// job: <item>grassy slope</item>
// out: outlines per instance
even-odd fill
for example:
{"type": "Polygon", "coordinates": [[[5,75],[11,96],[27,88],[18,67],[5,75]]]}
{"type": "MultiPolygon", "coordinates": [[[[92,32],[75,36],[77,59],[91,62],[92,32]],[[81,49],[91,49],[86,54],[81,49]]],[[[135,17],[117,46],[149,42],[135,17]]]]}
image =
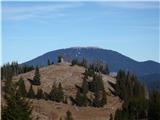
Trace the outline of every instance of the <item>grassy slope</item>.
{"type": "MultiPolygon", "coordinates": [[[[110,87],[112,86],[108,85],[108,81],[110,81],[114,83],[116,82],[115,78],[113,78],[109,76],[103,75],[103,79],[105,86],[105,88],[108,94],[107,99],[108,97],[108,103],[104,108],[84,107],[79,107],[73,106],[70,104],[57,103],[52,101],[38,100],[32,100],[33,110],[33,117],[34,119],[38,116],[40,120],[50,120],[54,119],[59,120],[60,117],[64,118],[66,111],[69,110],[71,111],[75,120],[105,120],[110,117],[109,116],[110,113],[114,113],[117,108],[120,108],[122,103],[120,102],[119,98],[114,96],[109,92],[108,88],[112,88],[110,87]]],[[[71,66],[68,64],[56,64],[58,65],[53,65],[46,67],[40,69],[41,79],[41,85],[37,87],[38,86],[33,86],[35,93],[39,87],[40,88],[49,93],[51,89],[54,82],[61,82],[66,96],[75,96],[77,90],[74,84],[81,85],[82,81],[82,77],[83,75],[82,73],[86,70],[82,67],[76,66],[71,66]]],[[[34,71],[30,72],[26,73],[18,75],[19,76],[14,77],[14,80],[18,80],[21,75],[24,78],[27,91],[29,88],[30,84],[27,79],[32,79],[34,75],[34,71]]]]}

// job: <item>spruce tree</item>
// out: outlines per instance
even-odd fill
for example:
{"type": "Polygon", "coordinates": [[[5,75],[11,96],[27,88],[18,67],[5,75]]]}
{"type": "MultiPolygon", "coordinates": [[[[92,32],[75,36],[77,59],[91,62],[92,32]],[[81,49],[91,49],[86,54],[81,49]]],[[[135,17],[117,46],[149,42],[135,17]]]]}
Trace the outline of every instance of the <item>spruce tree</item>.
{"type": "Polygon", "coordinates": [[[43,99],[44,98],[44,94],[42,89],[38,89],[36,97],[38,99],[43,99]]]}
{"type": "Polygon", "coordinates": [[[22,97],[26,97],[27,94],[25,86],[24,81],[22,77],[21,76],[18,82],[18,89],[19,95],[20,93],[22,97]]]}
{"type": "Polygon", "coordinates": [[[103,89],[101,102],[101,103],[103,107],[106,103],[107,105],[107,96],[105,90],[104,91],[103,89]]]}
{"type": "Polygon", "coordinates": [[[54,84],[53,83],[52,89],[49,95],[50,95],[50,99],[54,101],[61,102],[64,100],[64,94],[63,89],[61,83],[59,83],[58,87],[54,84]]]}
{"type": "Polygon", "coordinates": [[[81,66],[85,67],[86,69],[87,67],[87,60],[84,58],[83,57],[81,64],[81,66]]]}
{"type": "Polygon", "coordinates": [[[76,95],[75,102],[76,100],[76,105],[79,106],[87,106],[88,102],[86,94],[81,93],[80,90],[81,89],[78,89],[76,95]]]}
{"type": "Polygon", "coordinates": [[[57,88],[55,82],[52,86],[52,88],[49,94],[50,100],[55,101],[55,95],[57,92],[57,88]]]}
{"type": "Polygon", "coordinates": [[[88,87],[87,77],[85,76],[84,76],[82,84],[82,87],[81,87],[84,95],[85,94],[87,93],[89,88],[88,87]]]}
{"type": "Polygon", "coordinates": [[[40,75],[38,65],[35,70],[35,73],[33,78],[34,84],[35,85],[40,85],[41,84],[40,79],[40,75]]]}
{"type": "Polygon", "coordinates": [[[100,92],[98,91],[94,93],[95,98],[93,100],[93,106],[96,107],[101,107],[102,106],[100,92]]]}
{"type": "MultiPolygon", "coordinates": [[[[123,100],[124,100],[124,102],[122,106],[122,110],[120,110],[115,114],[118,114],[114,116],[120,116],[121,119],[131,120],[138,119],[146,119],[147,115],[146,116],[147,110],[147,100],[145,96],[145,91],[144,86],[141,85],[138,81],[136,77],[137,76],[132,75],[129,73],[126,75],[124,71],[120,70],[118,73],[117,77],[117,81],[115,87],[116,94],[123,100]]],[[[118,120],[118,117],[117,118],[118,120]]]]}
{"type": "Polygon", "coordinates": [[[66,112],[66,116],[65,120],[73,120],[72,113],[69,111],[66,112]]]}
{"type": "Polygon", "coordinates": [[[58,94],[57,98],[58,96],[57,101],[60,101],[58,102],[63,101],[64,101],[64,94],[63,90],[62,85],[63,84],[59,83],[58,88],[58,94]]]}
{"type": "Polygon", "coordinates": [[[79,64],[77,59],[73,59],[71,62],[71,66],[78,65],[79,64]]]}
{"type": "Polygon", "coordinates": [[[150,95],[149,102],[148,117],[149,120],[160,120],[160,92],[153,90],[150,95]]]}
{"type": "Polygon", "coordinates": [[[31,85],[27,94],[27,97],[33,99],[35,98],[35,94],[33,90],[32,85],[31,85]]]}
{"type": "Polygon", "coordinates": [[[92,84],[92,90],[90,91],[97,92],[104,90],[104,85],[101,74],[96,75],[98,74],[94,74],[92,84]]]}
{"type": "Polygon", "coordinates": [[[58,58],[57,63],[61,63],[63,61],[61,61],[63,57],[62,56],[58,56],[58,58]]]}
{"type": "Polygon", "coordinates": [[[31,109],[29,101],[26,100],[18,90],[17,88],[19,87],[15,84],[11,83],[10,85],[12,86],[10,86],[12,89],[12,91],[8,91],[10,92],[4,94],[7,94],[5,100],[6,98],[6,103],[7,105],[2,107],[2,120],[31,120],[31,113],[32,109],[31,109]]]}
{"type": "Polygon", "coordinates": [[[12,91],[12,86],[11,88],[12,80],[12,76],[8,77],[5,81],[5,85],[4,89],[5,93],[10,93],[8,92],[12,91]]]}

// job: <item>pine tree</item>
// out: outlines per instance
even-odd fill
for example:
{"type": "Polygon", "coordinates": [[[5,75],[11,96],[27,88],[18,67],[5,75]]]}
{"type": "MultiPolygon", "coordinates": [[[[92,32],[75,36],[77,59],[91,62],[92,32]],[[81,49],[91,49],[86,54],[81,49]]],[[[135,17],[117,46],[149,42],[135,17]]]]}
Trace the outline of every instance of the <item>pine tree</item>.
{"type": "Polygon", "coordinates": [[[33,90],[32,85],[31,85],[29,90],[27,94],[27,97],[30,98],[34,99],[35,98],[35,94],[33,90]]]}
{"type": "Polygon", "coordinates": [[[44,94],[42,89],[38,89],[36,97],[38,99],[43,99],[44,98],[44,94]]]}
{"type": "Polygon", "coordinates": [[[10,85],[12,86],[10,86],[12,89],[12,91],[9,91],[6,96],[7,96],[6,98],[6,102],[7,106],[3,106],[2,109],[2,120],[31,120],[31,113],[32,109],[31,109],[29,101],[28,101],[22,96],[21,95],[19,91],[17,91],[18,89],[17,90],[18,86],[15,84],[11,83],[10,85]]]}
{"type": "Polygon", "coordinates": [[[88,102],[86,94],[81,93],[80,90],[81,89],[78,89],[76,95],[75,102],[76,100],[76,105],[79,106],[87,106],[88,102]]]}
{"type": "Polygon", "coordinates": [[[63,57],[62,56],[58,56],[58,58],[57,63],[61,63],[63,61],[61,61],[63,57]]]}
{"type": "Polygon", "coordinates": [[[160,93],[157,91],[153,90],[151,94],[150,95],[149,102],[148,117],[149,120],[160,120],[160,93]]]}
{"type": "Polygon", "coordinates": [[[87,60],[84,58],[83,57],[81,64],[81,66],[85,67],[86,69],[87,67],[87,60]]]}
{"type": "MultiPolygon", "coordinates": [[[[128,71],[127,76],[124,71],[120,70],[118,73],[117,77],[117,81],[115,87],[116,94],[123,100],[124,100],[124,102],[122,106],[122,110],[119,110],[115,116],[120,116],[121,119],[119,120],[124,119],[128,120],[137,119],[146,119],[147,115],[146,116],[147,110],[147,100],[145,96],[145,91],[144,86],[141,85],[138,81],[136,77],[137,76],[131,75],[128,71]]],[[[118,117],[117,118],[118,120],[118,117]]]]}
{"type": "Polygon", "coordinates": [[[34,84],[35,85],[40,85],[41,84],[40,79],[40,75],[38,65],[35,70],[35,74],[33,78],[34,84]]]}
{"type": "Polygon", "coordinates": [[[24,81],[22,77],[21,76],[18,82],[18,89],[19,95],[20,93],[22,97],[26,97],[27,94],[25,86],[24,81]]]}
{"type": "Polygon", "coordinates": [[[50,99],[50,95],[48,93],[44,92],[44,99],[46,100],[50,99]]]}
{"type": "Polygon", "coordinates": [[[64,101],[64,94],[63,90],[62,85],[63,84],[59,83],[58,88],[58,94],[57,98],[58,96],[57,100],[60,101],[64,101]]]}
{"type": "Polygon", "coordinates": [[[88,87],[87,77],[88,78],[87,76],[84,76],[82,84],[82,87],[81,87],[84,95],[85,94],[87,93],[89,88],[88,87]]]}
{"type": "Polygon", "coordinates": [[[97,75],[96,73],[93,77],[92,86],[92,91],[94,92],[98,92],[104,90],[104,86],[101,74],[97,75]]]}
{"type": "Polygon", "coordinates": [[[64,94],[63,89],[61,83],[59,83],[58,87],[54,84],[53,83],[52,89],[50,93],[50,99],[54,101],[61,102],[64,100],[64,94]]]}
{"type": "Polygon", "coordinates": [[[102,106],[100,92],[98,91],[94,93],[95,98],[93,100],[93,106],[96,107],[101,107],[102,106]]]}
{"type": "Polygon", "coordinates": [[[71,64],[72,66],[77,65],[79,64],[77,59],[73,59],[71,62],[71,64]]]}
{"type": "Polygon", "coordinates": [[[10,93],[8,92],[12,91],[11,82],[12,84],[12,76],[10,76],[6,79],[5,84],[5,85],[4,89],[5,93],[10,93]]]}
{"type": "Polygon", "coordinates": [[[106,103],[107,105],[107,96],[105,90],[104,91],[103,89],[101,102],[101,103],[103,107],[106,103]]]}
{"type": "Polygon", "coordinates": [[[69,111],[66,112],[66,116],[65,120],[73,120],[72,113],[69,111]]]}

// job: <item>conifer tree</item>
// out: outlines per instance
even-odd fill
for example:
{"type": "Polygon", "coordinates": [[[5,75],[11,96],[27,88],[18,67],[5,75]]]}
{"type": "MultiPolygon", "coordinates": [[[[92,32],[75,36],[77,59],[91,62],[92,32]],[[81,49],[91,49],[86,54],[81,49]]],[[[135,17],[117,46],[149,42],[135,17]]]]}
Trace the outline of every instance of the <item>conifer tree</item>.
{"type": "Polygon", "coordinates": [[[86,94],[81,93],[80,90],[81,89],[78,89],[76,95],[75,102],[76,100],[76,105],[79,106],[87,106],[88,102],[86,94]]]}
{"type": "Polygon", "coordinates": [[[24,81],[22,77],[21,76],[18,82],[18,89],[19,95],[20,93],[22,97],[26,97],[27,94],[25,86],[24,81]]]}
{"type": "Polygon", "coordinates": [[[145,96],[145,91],[144,86],[143,86],[140,84],[135,76],[130,74],[131,73],[127,73],[127,76],[124,71],[120,70],[118,73],[117,77],[117,81],[115,87],[116,94],[123,100],[124,100],[124,102],[122,106],[122,110],[118,110],[115,115],[115,116],[119,116],[116,118],[119,120],[118,117],[120,116],[121,119],[131,120],[134,119],[146,119],[147,115],[146,116],[147,108],[147,100],[145,96]]]}
{"type": "Polygon", "coordinates": [[[69,111],[66,112],[66,116],[65,120],[73,120],[72,113],[69,111]]]}
{"type": "Polygon", "coordinates": [[[81,66],[85,67],[86,69],[87,67],[87,60],[84,58],[83,57],[81,64],[81,66]]]}
{"type": "Polygon", "coordinates": [[[34,84],[35,85],[40,85],[41,84],[40,79],[40,75],[38,65],[35,70],[35,73],[33,78],[34,84]]]}
{"type": "Polygon", "coordinates": [[[32,109],[31,109],[29,101],[28,101],[22,96],[21,95],[17,88],[19,87],[15,84],[14,85],[11,81],[10,87],[13,89],[7,93],[4,94],[8,94],[6,96],[6,103],[7,105],[2,107],[2,120],[31,120],[31,113],[32,109]]]}
{"type": "Polygon", "coordinates": [[[77,65],[79,64],[77,59],[73,59],[71,62],[71,64],[72,66],[77,65]]]}
{"type": "Polygon", "coordinates": [[[101,107],[102,106],[101,101],[101,99],[100,92],[98,91],[94,93],[95,98],[94,98],[93,102],[93,106],[96,107],[101,107]]]}
{"type": "Polygon", "coordinates": [[[42,89],[38,89],[36,97],[38,98],[36,99],[43,99],[44,98],[44,94],[42,89]]]}
{"type": "Polygon", "coordinates": [[[105,90],[104,91],[103,89],[101,102],[101,103],[103,107],[106,103],[107,105],[107,96],[105,90]]]}
{"type": "Polygon", "coordinates": [[[150,95],[149,102],[148,117],[149,120],[160,120],[160,93],[157,91],[153,90],[150,95]]]}
{"type": "Polygon", "coordinates": [[[87,93],[89,88],[88,87],[87,77],[88,78],[87,76],[84,76],[82,84],[82,87],[81,87],[84,95],[85,94],[87,93]]]}
{"type": "Polygon", "coordinates": [[[27,94],[27,97],[34,99],[35,98],[35,94],[33,90],[32,85],[31,85],[27,94]]]}
{"type": "Polygon", "coordinates": [[[50,99],[50,95],[48,93],[44,92],[44,99],[46,100],[50,99]]]}
{"type": "Polygon", "coordinates": [[[64,94],[63,90],[62,85],[63,84],[59,83],[58,88],[58,94],[57,98],[58,96],[58,101],[63,101],[64,99],[64,94]]]}
{"type": "Polygon", "coordinates": [[[12,86],[11,88],[12,80],[12,76],[11,76],[7,77],[7,78],[5,82],[5,86],[4,89],[5,93],[10,93],[8,92],[12,91],[12,86]]]}
{"type": "Polygon", "coordinates": [[[58,57],[57,63],[61,63],[63,61],[61,61],[63,57],[61,55],[59,56],[58,57]]]}
{"type": "Polygon", "coordinates": [[[94,74],[92,84],[92,91],[94,92],[98,92],[104,90],[104,86],[102,78],[103,77],[99,74],[100,75],[94,74]]]}
{"type": "Polygon", "coordinates": [[[50,100],[55,101],[55,95],[57,92],[57,88],[55,82],[52,86],[52,88],[49,94],[50,100]]]}
{"type": "Polygon", "coordinates": [[[64,94],[63,89],[61,83],[59,83],[58,87],[54,84],[53,83],[52,89],[50,93],[50,99],[54,101],[61,102],[64,100],[64,94]]]}

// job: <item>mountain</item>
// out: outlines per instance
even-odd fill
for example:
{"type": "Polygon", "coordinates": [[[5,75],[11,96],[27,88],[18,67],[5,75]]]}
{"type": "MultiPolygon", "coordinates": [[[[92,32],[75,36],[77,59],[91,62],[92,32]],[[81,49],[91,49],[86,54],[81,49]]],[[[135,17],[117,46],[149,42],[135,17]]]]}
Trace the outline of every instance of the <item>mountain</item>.
{"type": "MultiPolygon", "coordinates": [[[[45,93],[49,93],[51,91],[53,84],[61,82],[64,92],[68,102],[66,104],[62,102],[59,103],[54,101],[41,99],[40,100],[34,99],[32,99],[32,105],[33,109],[32,113],[33,120],[37,120],[38,117],[39,119],[40,120],[60,120],[60,116],[64,120],[66,112],[66,111],[70,110],[74,118],[74,120],[102,120],[109,119],[110,114],[114,114],[117,109],[121,108],[122,104],[122,100],[120,100],[118,96],[114,96],[111,92],[110,89],[115,89],[107,82],[115,83],[116,79],[110,76],[102,74],[102,78],[104,83],[105,90],[107,93],[107,103],[108,104],[103,107],[97,108],[90,106],[84,107],[80,107],[73,105],[70,99],[71,95],[74,99],[76,96],[77,89],[76,85],[81,86],[83,79],[82,80],[84,71],[85,73],[85,69],[86,68],[75,65],[76,66],[70,66],[70,64],[56,64],[40,68],[39,70],[41,77],[41,85],[39,86],[34,85],[32,86],[35,93],[41,88],[45,93]]],[[[27,91],[28,91],[30,87],[30,83],[28,79],[33,79],[34,75],[34,70],[31,71],[26,73],[20,74],[18,76],[14,76],[13,79],[15,81],[19,80],[21,76],[24,80],[25,86],[27,91]]],[[[88,98],[92,96],[93,98],[93,94],[92,92],[88,92],[87,97],[88,95],[88,98]]]]}
{"type": "Polygon", "coordinates": [[[150,90],[155,89],[160,90],[160,74],[156,73],[154,74],[150,74],[139,77],[142,83],[147,84],[148,88],[152,89],[150,90]]]}
{"type": "MultiPolygon", "coordinates": [[[[111,73],[112,72],[116,72],[120,69],[124,69],[124,70],[132,72],[138,76],[141,76],[153,74],[160,74],[160,63],[155,62],[153,61],[149,61],[139,62],[121,54],[115,51],[109,50],[93,47],[73,47],[71,48],[61,49],[49,52],[42,55],[34,59],[24,63],[23,64],[31,65],[36,66],[46,66],[47,64],[48,58],[50,61],[54,61],[55,64],[57,60],[57,56],[62,55],[66,61],[71,61],[71,60],[76,58],[80,60],[82,60],[84,57],[87,61],[91,62],[95,62],[93,61],[99,60],[103,61],[103,62],[108,64],[111,73]]],[[[160,81],[160,78],[159,79],[160,81]]]]}

